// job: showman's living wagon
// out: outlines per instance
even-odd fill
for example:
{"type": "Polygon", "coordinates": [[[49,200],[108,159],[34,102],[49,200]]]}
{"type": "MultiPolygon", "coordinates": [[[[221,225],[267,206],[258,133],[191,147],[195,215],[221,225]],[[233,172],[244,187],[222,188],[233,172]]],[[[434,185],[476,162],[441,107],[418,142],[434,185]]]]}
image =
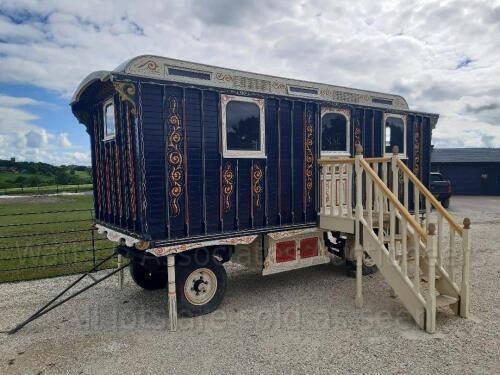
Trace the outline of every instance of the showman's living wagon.
{"type": "MultiPolygon", "coordinates": [[[[361,305],[361,274],[378,268],[420,326],[432,331],[437,306],[446,305],[465,317],[468,306],[468,228],[459,227],[428,191],[432,130],[438,119],[437,115],[410,110],[405,99],[400,96],[251,73],[154,56],[139,56],[126,62],[113,71],[98,71],[85,78],[76,91],[72,104],[73,113],[86,127],[91,139],[95,213],[97,229],[119,244],[119,252],[131,260],[131,275],[137,284],[147,289],[169,288],[171,323],[175,328],[177,308],[182,315],[194,316],[214,311],[222,300],[226,285],[226,273],[222,264],[230,260],[259,269],[265,275],[330,262],[332,254],[342,257],[358,272],[356,304],[361,305]],[[464,267],[459,282],[444,261],[443,229],[462,242],[464,267]],[[438,216],[437,232],[429,220],[432,208],[438,216]],[[419,286],[424,275],[428,284],[425,289],[419,286]]],[[[447,240],[446,250],[453,258],[458,245],[447,240]]]]}

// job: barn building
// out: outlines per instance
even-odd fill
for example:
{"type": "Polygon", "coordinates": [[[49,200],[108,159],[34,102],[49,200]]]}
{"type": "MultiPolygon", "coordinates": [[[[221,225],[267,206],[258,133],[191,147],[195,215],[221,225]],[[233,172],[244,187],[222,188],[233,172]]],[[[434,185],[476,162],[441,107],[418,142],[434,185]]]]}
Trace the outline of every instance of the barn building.
{"type": "Polygon", "coordinates": [[[443,176],[451,181],[452,185],[452,191],[454,195],[500,195],[500,148],[444,148],[442,149],[433,149],[431,159],[431,165],[432,171],[441,172],[443,176]]]}

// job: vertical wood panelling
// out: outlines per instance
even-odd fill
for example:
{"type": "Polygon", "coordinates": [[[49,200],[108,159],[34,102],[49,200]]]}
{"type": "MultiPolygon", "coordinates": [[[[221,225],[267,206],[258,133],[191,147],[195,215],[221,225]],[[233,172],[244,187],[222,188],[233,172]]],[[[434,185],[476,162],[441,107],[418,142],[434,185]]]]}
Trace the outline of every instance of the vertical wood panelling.
{"type": "Polygon", "coordinates": [[[164,197],[165,195],[165,171],[164,167],[165,159],[165,147],[163,143],[164,135],[163,92],[161,85],[144,84],[142,87],[142,127],[144,147],[144,155],[146,168],[145,173],[147,193],[147,220],[149,232],[153,238],[161,238],[166,235],[165,230],[165,210],[166,210],[164,197]]]}
{"type": "Polygon", "coordinates": [[[304,222],[305,218],[304,203],[304,153],[305,133],[304,129],[305,107],[305,103],[296,101],[294,105],[293,118],[293,140],[292,144],[293,148],[293,198],[292,198],[294,214],[294,222],[299,223],[304,222]]]}
{"type": "Polygon", "coordinates": [[[219,154],[218,109],[218,93],[210,91],[205,91],[204,96],[203,109],[204,117],[203,122],[205,142],[205,160],[206,166],[205,171],[206,177],[205,177],[207,201],[207,205],[206,209],[207,215],[207,233],[217,233],[219,230],[219,165],[219,154]]]}
{"type": "Polygon", "coordinates": [[[281,108],[280,115],[280,163],[281,187],[280,191],[281,203],[281,224],[291,224],[291,209],[292,185],[291,170],[292,162],[291,137],[292,139],[291,130],[291,123],[290,119],[291,115],[291,105],[289,101],[281,100],[280,107],[281,108]]]}

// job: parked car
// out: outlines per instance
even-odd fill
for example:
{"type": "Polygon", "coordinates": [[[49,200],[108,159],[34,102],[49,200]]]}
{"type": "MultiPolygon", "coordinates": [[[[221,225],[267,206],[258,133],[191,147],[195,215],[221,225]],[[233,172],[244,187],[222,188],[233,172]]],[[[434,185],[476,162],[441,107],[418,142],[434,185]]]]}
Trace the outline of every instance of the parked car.
{"type": "Polygon", "coordinates": [[[438,172],[430,172],[430,190],[434,195],[441,203],[444,208],[448,208],[452,191],[451,185],[451,181],[444,178],[442,174],[438,172]]]}

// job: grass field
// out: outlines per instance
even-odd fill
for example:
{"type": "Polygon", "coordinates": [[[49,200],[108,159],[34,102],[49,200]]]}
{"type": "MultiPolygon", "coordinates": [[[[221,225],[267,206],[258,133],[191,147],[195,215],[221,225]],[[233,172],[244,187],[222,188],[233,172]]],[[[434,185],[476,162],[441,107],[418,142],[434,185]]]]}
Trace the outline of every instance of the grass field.
{"type": "Polygon", "coordinates": [[[33,187],[26,187],[22,188],[18,187],[16,188],[12,188],[0,189],[0,195],[10,195],[33,194],[46,194],[66,192],[76,192],[76,193],[84,191],[92,190],[92,184],[80,184],[78,185],[53,185],[33,187]]]}
{"type": "Polygon", "coordinates": [[[0,282],[14,281],[48,277],[81,272],[91,268],[95,257],[97,261],[112,253],[114,244],[99,235],[91,230],[93,222],[92,211],[92,195],[77,195],[63,196],[31,196],[0,199],[0,282]]]}

